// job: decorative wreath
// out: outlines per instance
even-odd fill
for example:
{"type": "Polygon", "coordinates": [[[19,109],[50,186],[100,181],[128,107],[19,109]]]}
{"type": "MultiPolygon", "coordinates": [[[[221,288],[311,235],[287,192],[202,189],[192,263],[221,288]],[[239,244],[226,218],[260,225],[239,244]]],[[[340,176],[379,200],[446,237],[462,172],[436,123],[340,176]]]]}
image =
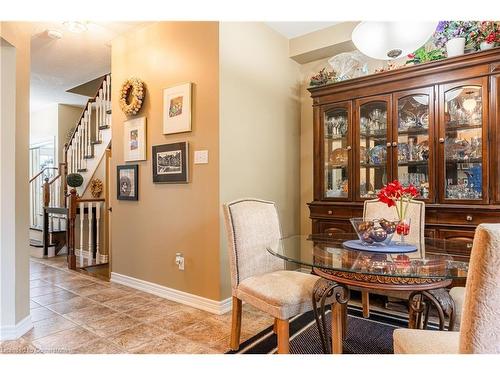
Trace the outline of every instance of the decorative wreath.
{"type": "Polygon", "coordinates": [[[90,184],[91,195],[95,198],[99,198],[103,190],[103,184],[101,180],[97,178],[95,179],[93,179],[90,184]]]}
{"type": "Polygon", "coordinates": [[[136,115],[141,108],[144,96],[144,87],[143,81],[138,78],[132,77],[124,82],[121,87],[119,104],[122,111],[127,115],[136,115]],[[131,97],[130,103],[127,103],[127,100],[130,95],[131,97]]]}

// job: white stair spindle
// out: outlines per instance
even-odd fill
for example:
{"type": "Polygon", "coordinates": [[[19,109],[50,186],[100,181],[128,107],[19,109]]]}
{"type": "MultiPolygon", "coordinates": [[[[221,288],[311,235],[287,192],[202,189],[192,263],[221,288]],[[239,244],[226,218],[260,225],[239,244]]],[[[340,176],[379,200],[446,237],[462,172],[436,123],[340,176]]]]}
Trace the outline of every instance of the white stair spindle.
{"type": "Polygon", "coordinates": [[[105,125],[103,123],[104,115],[103,117],[104,111],[104,107],[103,92],[103,88],[99,89],[100,107],[100,115],[98,121],[99,119],[99,126],[105,125]]]}
{"type": "Polygon", "coordinates": [[[94,104],[95,112],[95,117],[94,115],[95,121],[95,141],[99,141],[100,139],[98,123],[98,108],[99,110],[98,102],[98,98],[97,96],[94,104]]]}
{"type": "Polygon", "coordinates": [[[79,136],[80,130],[79,127],[75,135],[75,142],[76,156],[75,154],[76,162],[76,171],[77,173],[80,168],[80,159],[79,154],[80,150],[79,143],[79,136]]]}
{"type": "Polygon", "coordinates": [[[80,266],[83,266],[83,253],[84,249],[83,245],[84,241],[84,230],[83,232],[84,226],[84,203],[79,203],[80,211],[80,266]]]}
{"type": "Polygon", "coordinates": [[[103,121],[102,125],[106,126],[107,125],[106,120],[107,122],[107,116],[106,112],[107,108],[107,86],[105,80],[103,83],[103,121]]]}
{"type": "Polygon", "coordinates": [[[101,206],[101,202],[96,202],[96,253],[96,264],[100,263],[100,226],[101,206]]]}
{"type": "Polygon", "coordinates": [[[87,129],[87,155],[90,157],[92,154],[92,150],[91,139],[92,141],[91,132],[91,117],[92,119],[91,112],[92,112],[91,103],[89,103],[88,106],[88,110],[87,129]]]}
{"type": "Polygon", "coordinates": [[[88,265],[92,264],[93,254],[93,246],[92,242],[93,234],[93,224],[92,226],[93,214],[92,210],[93,208],[93,203],[89,201],[88,206],[88,235],[89,233],[88,242],[88,265]]]}
{"type": "Polygon", "coordinates": [[[110,75],[107,75],[106,80],[107,95],[106,102],[106,125],[109,126],[111,125],[111,115],[107,113],[111,108],[111,79],[110,75]]]}

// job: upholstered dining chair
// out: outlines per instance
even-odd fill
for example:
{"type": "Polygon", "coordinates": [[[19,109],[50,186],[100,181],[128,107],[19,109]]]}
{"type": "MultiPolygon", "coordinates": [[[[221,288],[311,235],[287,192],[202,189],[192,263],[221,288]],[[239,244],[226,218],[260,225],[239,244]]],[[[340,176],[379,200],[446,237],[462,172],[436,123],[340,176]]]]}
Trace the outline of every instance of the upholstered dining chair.
{"type": "MultiPolygon", "coordinates": [[[[424,235],[425,217],[425,203],[421,201],[412,201],[408,203],[407,218],[410,218],[410,231],[406,239],[409,243],[418,244],[420,249],[424,249],[425,243],[424,235]]],[[[365,200],[364,205],[363,216],[364,220],[371,219],[380,219],[384,218],[393,221],[398,219],[397,213],[394,207],[390,207],[376,199],[371,200],[365,200]]],[[[369,292],[365,289],[361,289],[362,296],[363,316],[368,319],[370,310],[369,303],[369,292]]],[[[383,291],[377,291],[377,294],[381,294],[393,297],[402,298],[407,298],[408,293],[403,293],[383,291]]]]}
{"type": "Polygon", "coordinates": [[[278,341],[278,353],[284,354],[289,352],[289,318],[304,312],[312,310],[312,294],[314,285],[320,277],[305,273],[285,270],[285,265],[284,261],[274,256],[267,251],[266,247],[270,245],[277,245],[282,236],[277,208],[273,202],[249,198],[234,201],[223,205],[231,274],[232,294],[232,323],[230,347],[234,350],[239,349],[241,327],[242,301],[251,305],[269,314],[275,318],[275,331],[278,341]]]}
{"type": "Polygon", "coordinates": [[[464,294],[463,309],[461,313],[460,332],[402,329],[396,329],[393,334],[394,342],[394,353],[399,354],[427,354],[440,353],[444,354],[471,353],[478,354],[483,353],[496,354],[500,353],[500,224],[480,224],[477,228],[475,233],[464,294]]]}

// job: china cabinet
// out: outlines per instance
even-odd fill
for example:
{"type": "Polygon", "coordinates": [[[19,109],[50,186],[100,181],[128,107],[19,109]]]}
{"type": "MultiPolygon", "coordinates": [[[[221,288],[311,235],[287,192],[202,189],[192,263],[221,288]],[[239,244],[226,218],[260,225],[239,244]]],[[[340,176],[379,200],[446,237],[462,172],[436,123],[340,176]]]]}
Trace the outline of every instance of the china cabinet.
{"type": "MultiPolygon", "coordinates": [[[[397,179],[404,185],[412,184],[417,187],[420,199],[426,202],[426,236],[464,241],[471,247],[475,227],[481,222],[500,222],[500,132],[496,129],[500,117],[500,47],[494,49],[366,76],[309,89],[313,99],[314,117],[314,200],[309,204],[313,235],[353,232],[348,218],[362,216],[363,200],[376,198],[378,192],[387,182],[397,179]]],[[[468,257],[468,253],[457,250],[464,259],[468,257]]]]}

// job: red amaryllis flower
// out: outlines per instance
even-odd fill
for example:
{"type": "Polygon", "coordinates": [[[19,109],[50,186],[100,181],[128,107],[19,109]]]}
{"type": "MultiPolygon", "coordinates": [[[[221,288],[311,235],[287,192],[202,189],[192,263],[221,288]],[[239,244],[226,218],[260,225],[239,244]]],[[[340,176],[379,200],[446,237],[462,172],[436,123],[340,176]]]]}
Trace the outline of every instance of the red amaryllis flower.
{"type": "Polygon", "coordinates": [[[393,207],[395,205],[398,216],[401,220],[405,218],[408,204],[411,200],[419,195],[417,188],[411,184],[407,187],[403,187],[399,181],[394,180],[382,188],[377,195],[380,202],[387,204],[388,207],[393,207]]]}

